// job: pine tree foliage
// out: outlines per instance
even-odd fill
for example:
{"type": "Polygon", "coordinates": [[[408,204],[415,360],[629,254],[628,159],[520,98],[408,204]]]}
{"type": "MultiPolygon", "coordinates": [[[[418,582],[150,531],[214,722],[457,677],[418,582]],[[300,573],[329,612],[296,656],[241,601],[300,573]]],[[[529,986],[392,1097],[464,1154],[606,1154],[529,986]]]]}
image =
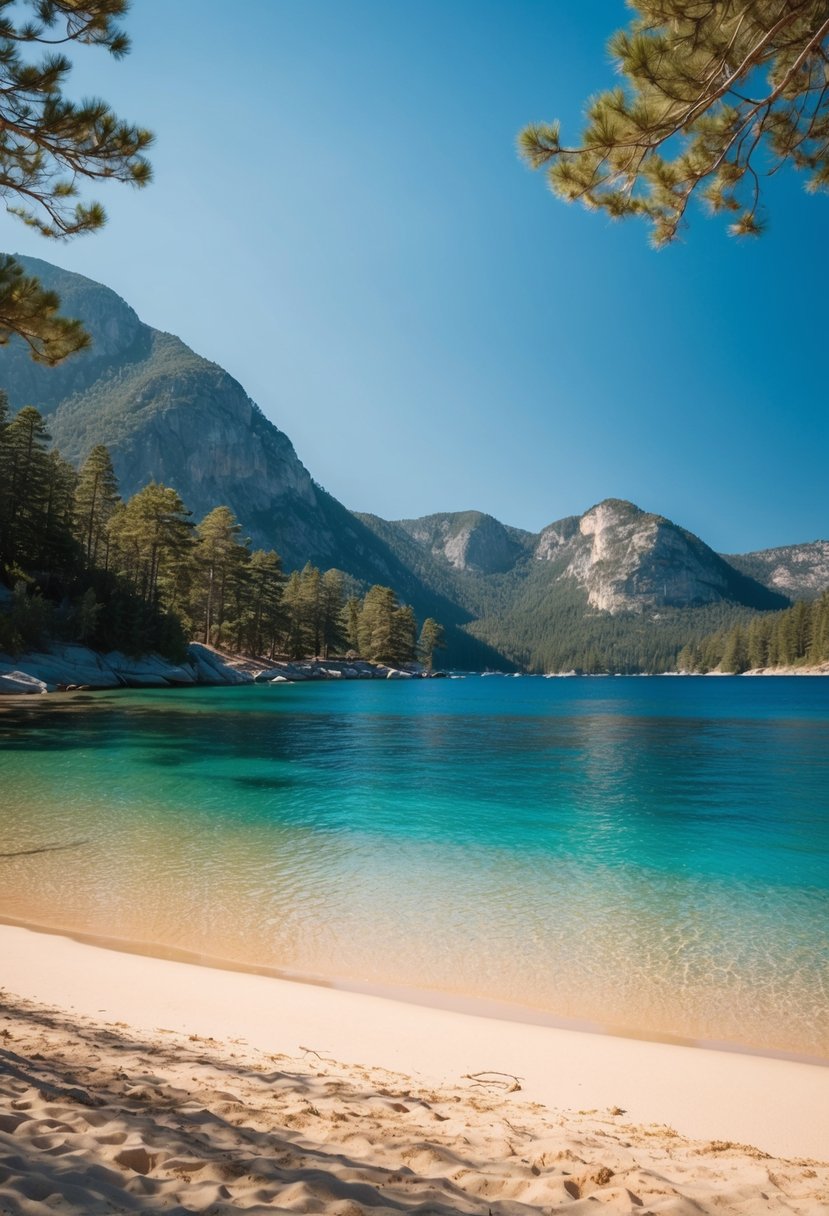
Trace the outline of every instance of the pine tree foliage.
{"type": "Polygon", "coordinates": [[[56,455],[48,450],[49,436],[40,413],[33,406],[26,406],[9,422],[3,426],[0,436],[0,484],[3,488],[0,498],[0,562],[11,565],[25,561],[37,568],[52,567],[66,556],[55,538],[71,501],[75,473],[56,455]]]}
{"type": "MultiPolygon", "coordinates": [[[[105,101],[95,98],[74,102],[64,94],[72,64],[66,54],[48,48],[70,44],[102,47],[117,59],[127,53],[130,43],[119,22],[128,10],[128,0],[0,0],[0,193],[8,211],[45,237],[61,240],[96,231],[107,221],[100,203],[79,201],[79,182],[113,180],[143,188],[150,180],[151,170],[145,154],[153,139],[150,131],[119,119],[105,101]],[[46,48],[34,58],[25,52],[40,47],[46,48]]],[[[16,335],[27,343],[35,361],[53,365],[89,344],[81,323],[60,316],[58,296],[44,290],[13,258],[0,259],[0,345],[16,335]]]]}
{"type": "Polygon", "coordinates": [[[114,512],[110,527],[116,567],[146,603],[157,607],[161,602],[163,591],[176,584],[177,566],[186,563],[192,543],[192,524],[187,510],[176,490],[153,482],[143,488],[114,512]]]}
{"type": "Polygon", "coordinates": [[[532,168],[545,167],[551,190],[567,202],[579,201],[614,218],[640,216],[651,223],[654,245],[661,246],[676,238],[692,196],[699,195],[713,212],[730,215],[732,235],[757,235],[762,229],[761,178],[787,164],[804,173],[807,191],[829,189],[829,4],[824,0],[634,0],[628,4],[636,14],[629,28],[615,34],[608,46],[623,83],[596,96],[589,104],[586,128],[577,147],[561,143],[559,122],[530,124],[519,136],[519,151],[532,168]]]}
{"type": "Polygon", "coordinates": [[[239,540],[241,526],[229,508],[221,505],[212,511],[196,526],[196,541],[194,556],[197,569],[195,593],[197,616],[203,620],[203,641],[221,645],[224,640],[224,631],[232,602],[236,599],[237,585],[243,577],[243,570],[250,555],[247,546],[239,540]]]}
{"type": "Polygon", "coordinates": [[[376,584],[368,590],[360,607],[356,623],[356,632],[359,653],[364,658],[387,663],[402,664],[413,661],[415,653],[416,623],[413,611],[409,605],[400,605],[392,588],[376,584]]]}
{"type": "Polygon", "coordinates": [[[763,668],[813,666],[829,662],[829,590],[818,599],[810,602],[801,601],[781,612],[758,615],[747,625],[739,624],[727,630],[719,630],[683,648],[677,660],[680,670],[698,673],[718,671],[734,674],[763,668]]]}
{"type": "Polygon", "coordinates": [[[108,449],[101,443],[92,448],[80,471],[74,495],[74,524],[76,533],[83,546],[87,564],[108,566],[108,525],[116,508],[120,502],[117,480],[108,449]]]}
{"type": "Polygon", "coordinates": [[[435,650],[446,647],[445,634],[442,626],[433,618],[429,617],[423,623],[417,647],[419,656],[428,672],[432,672],[435,650]]]}
{"type": "Polygon", "coordinates": [[[277,553],[251,548],[230,508],[218,505],[195,526],[176,489],[152,482],[122,503],[108,450],[100,444],[91,450],[79,474],[52,448],[41,413],[28,405],[10,420],[7,398],[0,390],[0,580],[13,590],[10,610],[0,612],[0,650],[13,652],[61,638],[136,655],[154,650],[180,661],[189,637],[257,656],[324,657],[364,643],[366,657],[402,664],[413,659],[417,624],[411,607],[399,603],[392,588],[374,587],[363,597],[346,598],[346,580],[341,570],[322,571],[310,564],[285,580],[277,553]]]}
{"type": "Polygon", "coordinates": [[[323,658],[328,658],[331,654],[342,650],[347,640],[346,625],[344,611],[345,602],[344,579],[341,571],[332,568],[322,575],[320,587],[320,627],[323,658]]]}
{"type": "Polygon", "coordinates": [[[69,355],[87,347],[90,341],[80,322],[60,315],[60,300],[57,293],[44,289],[37,278],[26,274],[21,264],[9,255],[0,255],[0,346],[5,345],[15,336],[26,342],[35,361],[53,365],[69,355]]]}
{"type": "Polygon", "coordinates": [[[274,657],[279,639],[284,631],[284,613],[282,603],[283,578],[280,557],[274,552],[259,549],[251,553],[247,566],[244,599],[239,606],[237,625],[237,649],[254,655],[274,657]]]}

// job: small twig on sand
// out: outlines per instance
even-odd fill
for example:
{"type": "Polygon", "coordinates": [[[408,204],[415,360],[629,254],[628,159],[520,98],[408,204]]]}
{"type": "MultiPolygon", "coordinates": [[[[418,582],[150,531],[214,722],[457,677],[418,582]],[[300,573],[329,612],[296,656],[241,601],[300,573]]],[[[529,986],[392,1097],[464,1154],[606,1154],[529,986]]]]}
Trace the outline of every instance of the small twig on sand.
{"type": "Polygon", "coordinates": [[[507,1119],[503,1117],[503,1122],[511,1131],[517,1135],[532,1139],[533,1137],[531,1133],[525,1129],[518,1128],[507,1119]]]}
{"type": "Polygon", "coordinates": [[[299,1044],[299,1049],[305,1056],[312,1055],[321,1061],[328,1062],[333,1062],[333,1058],[314,1049],[299,1044]]]}
{"type": "Polygon", "coordinates": [[[63,844],[53,844],[9,852],[0,852],[0,858],[9,858],[34,855],[49,852],[63,851],[77,848],[91,842],[85,839],[63,844]]]}
{"type": "Polygon", "coordinates": [[[522,1090],[521,1079],[513,1074],[506,1073],[495,1070],[485,1070],[474,1074],[464,1074],[463,1079],[467,1079],[478,1085],[495,1086],[509,1092],[516,1092],[522,1090]]]}

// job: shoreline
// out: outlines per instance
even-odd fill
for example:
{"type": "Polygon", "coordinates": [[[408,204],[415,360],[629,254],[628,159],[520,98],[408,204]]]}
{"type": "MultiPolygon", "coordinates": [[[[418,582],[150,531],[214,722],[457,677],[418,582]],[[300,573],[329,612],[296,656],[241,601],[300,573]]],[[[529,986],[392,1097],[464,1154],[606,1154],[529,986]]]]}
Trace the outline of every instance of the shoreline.
{"type": "Polygon", "coordinates": [[[681,1136],[751,1145],[761,1152],[788,1158],[827,1156],[827,1146],[821,1123],[829,1082],[825,1064],[631,1038],[487,1016],[329,986],[212,967],[101,947],[46,931],[1,924],[0,951],[4,960],[0,1007],[13,995],[96,1021],[120,1022],[149,1034],[163,1029],[218,1040],[243,1040],[256,1050],[296,1055],[297,1051],[317,1053],[353,1067],[370,1065],[416,1077],[422,1083],[445,1087],[484,1070],[519,1078],[523,1098],[558,1111],[619,1109],[634,1123],[669,1125],[681,1136]]]}
{"type": "Polygon", "coordinates": [[[397,667],[378,662],[356,659],[262,660],[221,651],[202,643],[190,642],[186,658],[180,665],[151,652],[135,659],[118,652],[102,653],[76,643],[54,645],[48,650],[15,656],[0,653],[0,700],[59,692],[82,692],[200,687],[218,687],[340,680],[403,680],[428,677],[417,665],[397,667]]]}
{"type": "Polygon", "coordinates": [[[74,942],[80,945],[128,956],[158,960],[220,973],[250,975],[290,984],[364,996],[409,1007],[431,1009],[478,1019],[490,1019],[518,1026],[528,1026],[629,1041],[667,1045],[686,1049],[782,1061],[829,1070],[829,1057],[777,1048],[767,1048],[733,1042],[690,1037],[598,1022],[584,1018],[569,1018],[541,1008],[497,998],[371,981],[341,976],[329,976],[237,961],[177,947],[113,937],[34,922],[23,918],[0,914],[0,943],[4,927],[20,929],[30,933],[74,942]]]}
{"type": "MultiPolygon", "coordinates": [[[[361,659],[257,659],[218,650],[202,643],[190,642],[186,660],[179,665],[152,653],[135,659],[116,652],[104,654],[75,643],[56,645],[50,650],[16,656],[0,653],[0,704],[35,694],[199,687],[198,688],[333,681],[400,680],[431,678],[433,674],[420,669],[415,663],[399,667],[361,659]]],[[[669,671],[655,673],[509,672],[463,672],[458,675],[542,678],[546,679],[579,678],[585,679],[626,677],[723,677],[731,675],[758,677],[829,677],[829,661],[818,665],[752,669],[741,673],[669,671]]],[[[440,671],[441,677],[454,674],[440,671]]]]}

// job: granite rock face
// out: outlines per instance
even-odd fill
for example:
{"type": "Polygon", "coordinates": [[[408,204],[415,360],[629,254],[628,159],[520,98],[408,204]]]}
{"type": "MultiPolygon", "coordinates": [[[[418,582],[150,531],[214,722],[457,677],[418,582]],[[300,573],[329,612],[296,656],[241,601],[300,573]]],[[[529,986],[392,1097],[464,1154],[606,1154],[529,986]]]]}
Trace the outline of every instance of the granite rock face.
{"type": "Polygon", "coordinates": [[[267,419],[236,380],[216,364],[196,354],[176,337],[147,327],[124,301],[104,286],[36,259],[20,258],[27,269],[60,294],[65,313],[81,318],[93,336],[93,348],[52,369],[34,365],[19,342],[0,349],[0,382],[8,388],[12,409],[33,402],[46,416],[53,441],[66,458],[79,465],[96,442],[108,445],[124,497],[153,480],[175,487],[197,519],[222,502],[231,507],[257,546],[275,547],[288,566],[311,560],[334,565],[339,546],[328,497],[318,490],[287,436],[267,419]]]}
{"type": "MultiPolygon", "coordinates": [[[[396,522],[352,513],[315,483],[285,434],[265,417],[233,377],[174,337],[143,324],[131,307],[106,287],[36,259],[21,258],[27,268],[61,296],[65,313],[81,317],[93,335],[93,348],[53,369],[35,366],[19,342],[0,349],[0,384],[8,390],[13,409],[32,402],[45,413],[50,434],[64,455],[78,464],[96,442],[108,445],[125,496],[153,479],[175,487],[197,519],[222,502],[231,508],[254,545],[277,549],[288,571],[310,561],[323,568],[338,567],[365,585],[388,584],[423,617],[434,616],[447,627],[446,664],[470,668],[528,663],[536,648],[580,628],[590,616],[627,614],[655,621],[660,613],[702,609],[722,603],[740,609],[780,608],[791,598],[816,595],[829,584],[829,541],[724,558],[672,521],[619,499],[607,499],[582,514],[555,521],[536,534],[511,527],[480,511],[445,513],[396,522]]],[[[152,680],[157,673],[109,667],[116,679],[152,680]]],[[[211,658],[190,655],[196,678],[208,678],[211,658]]]]}
{"type": "Polygon", "coordinates": [[[725,560],[751,577],[793,599],[812,599],[818,597],[829,585],[829,541],[818,540],[808,543],[796,544],[757,551],[741,555],[726,555],[725,560]]]}
{"type": "Polygon", "coordinates": [[[562,575],[572,578],[587,590],[590,607],[612,614],[626,611],[641,612],[660,607],[688,607],[714,603],[730,598],[732,580],[726,563],[697,538],[660,516],[645,513],[628,502],[608,500],[587,511],[580,519],[578,533],[567,543],[573,555],[562,575]]]}
{"type": "Polygon", "coordinates": [[[195,642],[189,648],[187,660],[179,666],[151,653],[134,659],[118,652],[100,653],[78,644],[53,645],[50,650],[17,656],[0,655],[0,694],[42,693],[66,689],[167,688],[199,684],[218,685],[252,683],[253,675],[227,657],[195,642]]]}
{"type": "Polygon", "coordinates": [[[486,574],[502,573],[511,569],[525,552],[525,540],[530,535],[504,525],[490,515],[474,511],[469,512],[436,514],[418,519],[399,521],[399,525],[419,544],[428,548],[431,554],[447,561],[454,569],[462,571],[468,570],[486,574]]]}
{"type": "Polygon", "coordinates": [[[514,596],[533,575],[545,571],[549,596],[573,587],[585,593],[587,609],[611,614],[652,612],[661,608],[692,608],[725,601],[777,608],[785,603],[728,564],[697,537],[662,516],[646,512],[629,502],[609,498],[582,514],[553,522],[536,535],[506,526],[491,517],[477,512],[435,515],[416,520],[403,520],[394,525],[441,567],[451,569],[462,597],[468,575],[507,575],[514,596]]]}

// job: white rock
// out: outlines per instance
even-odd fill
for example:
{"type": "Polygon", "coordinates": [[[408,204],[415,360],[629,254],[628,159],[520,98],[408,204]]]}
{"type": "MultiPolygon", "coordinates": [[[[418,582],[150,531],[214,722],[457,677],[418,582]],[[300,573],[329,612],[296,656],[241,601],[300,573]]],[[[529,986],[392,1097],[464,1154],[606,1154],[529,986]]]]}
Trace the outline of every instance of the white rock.
{"type": "Polygon", "coordinates": [[[14,670],[16,671],[0,671],[0,694],[7,695],[34,694],[45,693],[51,690],[47,684],[25,672],[14,670]]]}

